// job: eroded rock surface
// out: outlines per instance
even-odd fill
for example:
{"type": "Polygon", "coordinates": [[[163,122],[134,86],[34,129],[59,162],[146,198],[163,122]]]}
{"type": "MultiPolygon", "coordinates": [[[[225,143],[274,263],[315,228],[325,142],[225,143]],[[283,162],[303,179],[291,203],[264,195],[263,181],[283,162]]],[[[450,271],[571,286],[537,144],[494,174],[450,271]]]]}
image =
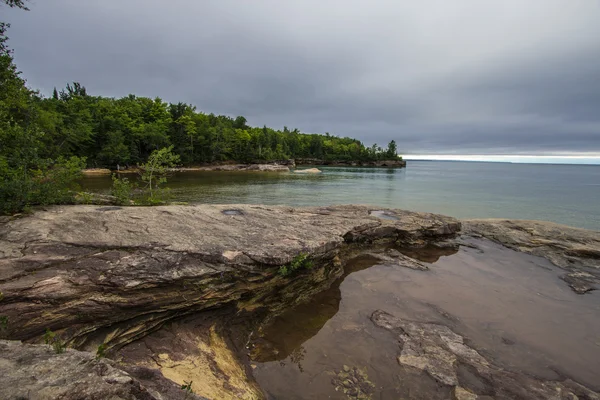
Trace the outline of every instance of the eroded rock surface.
{"type": "Polygon", "coordinates": [[[454,399],[521,399],[544,400],[599,400],[599,394],[569,379],[558,382],[541,380],[524,374],[505,370],[497,366],[466,343],[465,339],[446,326],[437,324],[414,322],[398,318],[378,309],[372,314],[371,319],[375,325],[388,330],[397,335],[399,346],[398,362],[400,368],[424,372],[437,381],[439,385],[450,389],[454,399]]]}
{"type": "Polygon", "coordinates": [[[582,294],[598,288],[600,284],[600,232],[575,228],[549,222],[520,220],[484,219],[482,220],[467,220],[463,222],[463,230],[464,234],[478,237],[482,236],[497,242],[511,249],[546,258],[555,265],[567,271],[562,277],[575,292],[582,294]]]}
{"type": "Polygon", "coordinates": [[[387,241],[418,245],[455,234],[461,228],[458,220],[438,215],[389,210],[397,216],[396,220],[382,219],[369,215],[370,208],[361,206],[344,206],[321,208],[300,208],[239,205],[199,205],[193,206],[132,207],[69,206],[52,208],[27,217],[0,224],[0,289],[3,299],[0,303],[0,315],[9,318],[5,337],[24,340],[39,338],[47,328],[57,331],[72,345],[81,348],[92,333],[98,332],[109,347],[130,342],[161,326],[167,319],[237,301],[244,297],[276,291],[277,286],[286,286],[290,279],[279,276],[278,269],[300,253],[306,253],[326,272],[343,249],[352,244],[377,241],[387,241]]]}
{"type": "Polygon", "coordinates": [[[150,370],[138,368],[131,375],[113,361],[105,359],[96,359],[92,353],[67,349],[64,353],[56,354],[49,345],[23,344],[17,341],[0,340],[0,398],[10,400],[24,399],[35,400],[52,400],[56,399],[71,400],[81,399],[142,400],[185,399],[190,400],[203,398],[192,393],[185,392],[181,387],[150,370]]]}

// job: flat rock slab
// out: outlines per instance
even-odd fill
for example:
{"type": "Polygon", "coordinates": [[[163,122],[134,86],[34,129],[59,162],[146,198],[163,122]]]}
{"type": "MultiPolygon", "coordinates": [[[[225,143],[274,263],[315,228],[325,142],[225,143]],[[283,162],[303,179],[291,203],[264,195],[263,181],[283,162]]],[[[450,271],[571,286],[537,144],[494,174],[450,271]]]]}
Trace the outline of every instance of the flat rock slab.
{"type": "Polygon", "coordinates": [[[447,387],[451,391],[453,399],[520,399],[543,400],[560,400],[575,399],[596,400],[600,399],[599,394],[567,378],[562,381],[546,381],[526,375],[505,370],[497,366],[469,345],[467,340],[444,325],[411,321],[399,318],[378,309],[372,314],[371,319],[375,325],[390,331],[397,335],[399,349],[397,357],[400,368],[406,368],[425,373],[443,387],[447,387]],[[468,374],[460,373],[468,369],[468,374]]]}
{"type": "MultiPolygon", "coordinates": [[[[50,257],[58,253],[51,245],[62,244],[102,249],[113,248],[153,248],[171,251],[210,255],[226,262],[251,259],[257,262],[274,263],[286,263],[300,251],[325,250],[329,246],[353,240],[397,237],[409,240],[455,234],[460,230],[460,222],[450,217],[424,213],[417,213],[399,210],[389,210],[388,214],[396,215],[396,220],[378,218],[369,214],[372,209],[365,206],[340,206],[321,208],[296,208],[277,206],[272,207],[244,205],[197,205],[191,206],[130,207],[69,206],[57,207],[0,225],[0,258],[8,262],[24,258],[39,259],[44,255],[50,257]]],[[[1,274],[0,270],[0,280],[7,278],[1,274]]]]}
{"type": "Polygon", "coordinates": [[[60,332],[70,344],[81,346],[81,342],[74,342],[103,327],[115,330],[105,333],[106,341],[125,343],[143,336],[169,319],[185,313],[218,307],[265,290],[287,285],[289,278],[279,276],[278,269],[302,252],[308,254],[317,267],[330,263],[346,245],[353,243],[384,241],[418,245],[455,235],[460,229],[460,222],[450,217],[397,210],[385,210],[386,215],[394,215],[395,219],[384,219],[370,214],[371,208],[364,206],[340,206],[320,208],[300,208],[241,205],[198,205],[149,207],[83,206],[56,207],[0,224],[0,316],[9,318],[4,336],[11,339],[28,340],[37,338],[48,328],[60,332]],[[114,325],[121,322],[126,324],[118,328],[114,325]]]}
{"type": "Polygon", "coordinates": [[[550,222],[522,220],[480,219],[481,220],[463,220],[463,233],[471,236],[488,238],[514,250],[546,258],[555,265],[567,271],[562,277],[575,292],[582,294],[598,288],[600,284],[600,232],[596,231],[575,228],[550,222]]]}

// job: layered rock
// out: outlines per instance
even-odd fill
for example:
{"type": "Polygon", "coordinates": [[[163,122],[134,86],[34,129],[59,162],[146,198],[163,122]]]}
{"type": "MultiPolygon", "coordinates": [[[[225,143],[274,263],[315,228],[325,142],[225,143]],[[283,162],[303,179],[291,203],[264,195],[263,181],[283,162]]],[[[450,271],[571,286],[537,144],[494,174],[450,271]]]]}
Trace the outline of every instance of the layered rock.
{"type": "Polygon", "coordinates": [[[98,334],[93,343],[106,342],[109,348],[132,341],[159,327],[167,320],[197,311],[216,307],[276,291],[289,284],[290,278],[279,276],[278,269],[300,253],[308,253],[324,273],[320,281],[327,281],[329,273],[340,274],[333,266],[334,260],[349,244],[384,240],[416,245],[455,234],[460,228],[460,223],[452,218],[429,214],[390,210],[395,219],[383,219],[370,215],[371,208],[358,206],[295,209],[286,207],[200,205],[196,206],[132,207],[114,207],[80,206],[57,207],[0,225],[0,289],[3,299],[0,303],[0,315],[8,319],[5,337],[26,340],[39,338],[47,328],[58,332],[72,345],[85,348],[88,337],[98,334]]]}
{"type": "Polygon", "coordinates": [[[425,373],[447,391],[451,398],[459,400],[496,399],[565,400],[567,399],[594,400],[600,399],[599,394],[567,378],[561,381],[546,381],[520,373],[516,373],[502,369],[486,358],[468,344],[466,340],[446,326],[437,324],[409,321],[395,317],[378,309],[372,314],[371,319],[375,325],[393,332],[397,338],[399,346],[398,359],[399,367],[425,373]]]}
{"type": "Polygon", "coordinates": [[[600,232],[570,227],[550,222],[519,220],[484,219],[480,220],[467,220],[463,222],[463,234],[472,236],[488,238],[514,250],[546,258],[555,265],[567,271],[562,277],[575,292],[582,294],[598,288],[600,281],[600,232]]]}
{"type": "Polygon", "coordinates": [[[275,172],[289,172],[290,170],[287,165],[273,164],[224,164],[222,165],[215,165],[196,167],[186,167],[176,168],[172,171],[182,172],[189,171],[252,171],[275,172]]]}
{"type": "Polygon", "coordinates": [[[89,399],[138,400],[186,399],[191,400],[202,398],[174,383],[155,371],[142,368],[132,368],[127,372],[115,362],[103,358],[99,359],[90,353],[68,349],[57,355],[49,345],[25,345],[17,341],[0,340],[0,365],[2,369],[0,376],[0,399],[11,399],[50,400],[58,399],[69,400],[89,399]]]}

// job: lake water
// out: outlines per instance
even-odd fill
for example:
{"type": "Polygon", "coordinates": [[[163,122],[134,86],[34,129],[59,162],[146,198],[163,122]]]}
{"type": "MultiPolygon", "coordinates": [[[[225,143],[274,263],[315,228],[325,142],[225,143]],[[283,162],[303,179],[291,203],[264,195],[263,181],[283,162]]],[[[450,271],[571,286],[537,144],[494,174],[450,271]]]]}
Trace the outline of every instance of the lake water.
{"type": "Polygon", "coordinates": [[[411,370],[403,369],[396,359],[400,351],[396,335],[375,326],[369,319],[374,310],[380,309],[410,321],[441,323],[466,337],[468,343],[503,369],[549,380],[561,380],[567,376],[595,390],[599,390],[598,372],[600,368],[600,292],[595,291],[582,296],[575,293],[558,277],[562,271],[543,259],[511,251],[490,241],[474,240],[470,244],[477,248],[462,247],[457,251],[429,255],[427,249],[413,251],[409,255],[429,263],[430,271],[418,271],[380,263],[369,257],[362,256],[350,261],[345,269],[345,274],[327,290],[314,296],[309,302],[290,309],[273,319],[254,334],[249,344],[254,376],[269,399],[348,399],[342,392],[336,392],[331,380],[344,364],[364,370],[375,387],[372,399],[449,399],[449,393],[423,374],[415,378],[411,370]]]}
{"type": "MultiPolygon", "coordinates": [[[[600,166],[574,165],[550,165],[461,162],[411,161],[405,169],[319,167],[324,173],[316,175],[256,172],[189,172],[177,173],[170,177],[168,185],[172,190],[173,200],[195,203],[222,203],[281,204],[295,206],[316,206],[354,203],[439,213],[461,218],[507,218],[547,220],[577,227],[600,230],[600,166]]],[[[108,192],[111,181],[106,177],[86,177],[82,184],[86,190],[108,192]]]]}

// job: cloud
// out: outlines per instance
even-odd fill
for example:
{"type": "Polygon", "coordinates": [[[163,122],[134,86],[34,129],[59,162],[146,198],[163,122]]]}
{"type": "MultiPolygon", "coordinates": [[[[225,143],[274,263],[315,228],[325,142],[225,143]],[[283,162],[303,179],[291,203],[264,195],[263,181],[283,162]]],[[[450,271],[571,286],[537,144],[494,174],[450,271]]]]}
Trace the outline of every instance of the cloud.
{"type": "Polygon", "coordinates": [[[202,2],[145,0],[86,2],[71,0],[33,1],[29,12],[2,9],[13,26],[10,33],[17,62],[32,87],[37,87],[46,93],[71,81],[81,81],[91,93],[112,96],[135,94],[193,103],[204,111],[246,116],[250,123],[357,137],[368,144],[396,140],[403,151],[413,153],[495,154],[600,151],[600,3],[582,0],[567,2],[560,0],[506,0],[501,2],[424,0],[417,2],[338,0],[327,1],[305,0],[300,2],[223,0],[202,2]]]}

